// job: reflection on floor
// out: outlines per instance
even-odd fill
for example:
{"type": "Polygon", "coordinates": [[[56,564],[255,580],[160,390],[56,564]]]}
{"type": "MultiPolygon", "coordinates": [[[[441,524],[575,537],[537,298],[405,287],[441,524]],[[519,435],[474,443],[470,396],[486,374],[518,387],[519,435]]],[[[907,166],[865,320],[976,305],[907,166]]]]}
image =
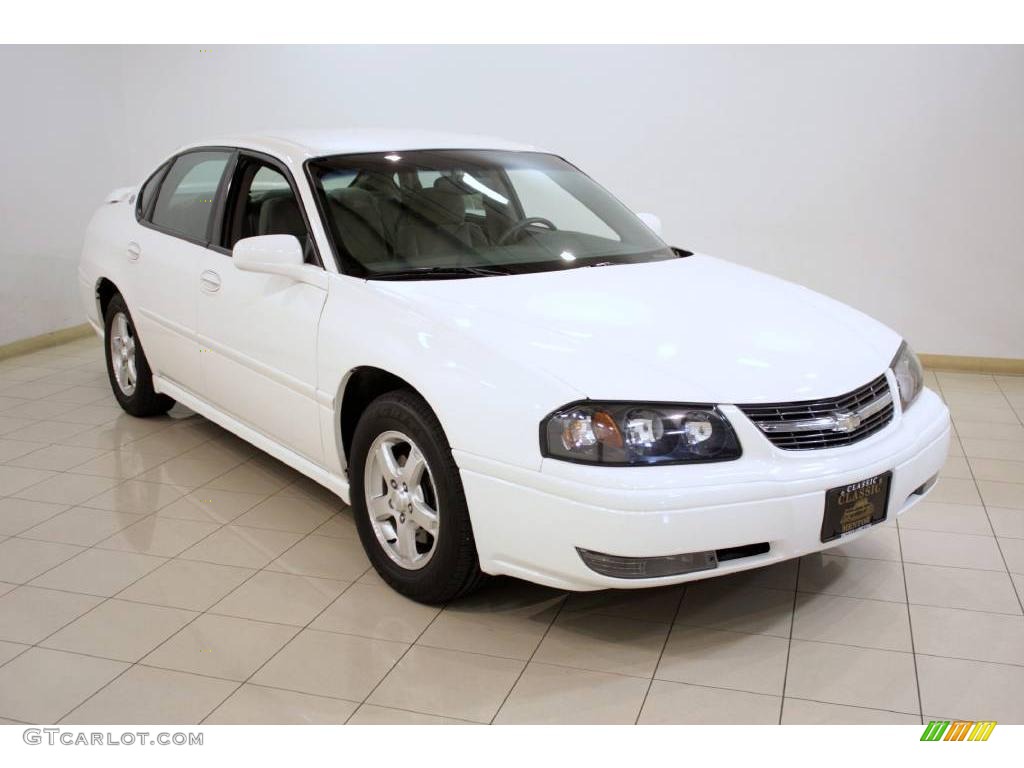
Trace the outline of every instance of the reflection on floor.
{"type": "Polygon", "coordinates": [[[387,722],[916,723],[936,717],[1024,722],[1024,378],[929,372],[929,384],[943,394],[954,415],[958,435],[936,492],[898,522],[823,555],[682,588],[570,595],[510,580],[497,580],[478,595],[440,609],[410,603],[382,585],[359,548],[350,511],[323,489],[196,415],[177,407],[168,417],[141,421],[124,415],[110,396],[98,341],[90,339],[0,362],[0,722],[65,723],[387,722]]]}

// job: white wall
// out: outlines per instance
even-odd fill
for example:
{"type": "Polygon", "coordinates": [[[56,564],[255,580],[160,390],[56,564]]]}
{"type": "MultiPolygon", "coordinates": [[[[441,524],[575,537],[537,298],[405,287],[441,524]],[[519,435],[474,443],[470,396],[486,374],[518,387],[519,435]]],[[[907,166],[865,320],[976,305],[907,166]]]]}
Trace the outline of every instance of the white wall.
{"type": "MultiPolygon", "coordinates": [[[[557,150],[595,176],[633,207],[662,215],[670,241],[794,279],[856,306],[901,330],[921,352],[1024,358],[1024,258],[1024,48],[1018,47],[491,47],[224,47],[202,54],[197,47],[116,49],[111,73],[124,103],[102,101],[126,135],[122,154],[104,159],[125,169],[124,182],[135,182],[178,145],[204,135],[275,127],[401,126],[498,134],[557,150]]],[[[19,237],[23,249],[48,250],[50,238],[40,230],[41,239],[19,237]]],[[[97,140],[96,155],[110,150],[96,127],[82,141],[97,140]]],[[[107,175],[94,200],[122,180],[107,175]]],[[[62,242],[79,220],[60,222],[62,242]]],[[[723,296],[723,312],[740,311],[723,296]]]]}
{"type": "Polygon", "coordinates": [[[125,178],[129,163],[119,149],[122,143],[120,52],[112,49],[59,46],[0,46],[0,299],[0,344],[85,322],[78,300],[75,274],[83,229],[103,196],[125,178]]]}

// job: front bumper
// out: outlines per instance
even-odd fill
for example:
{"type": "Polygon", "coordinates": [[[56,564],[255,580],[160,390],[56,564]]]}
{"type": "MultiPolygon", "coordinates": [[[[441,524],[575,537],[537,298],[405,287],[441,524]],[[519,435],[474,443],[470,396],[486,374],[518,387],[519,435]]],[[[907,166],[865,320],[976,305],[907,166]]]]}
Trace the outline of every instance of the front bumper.
{"type": "Polygon", "coordinates": [[[538,473],[456,451],[471,515],[481,567],[488,573],[509,575],[558,588],[578,590],[649,587],[706,578],[770,564],[848,542],[866,533],[865,528],[824,544],[820,540],[826,490],[893,470],[887,519],[896,518],[924,496],[918,490],[936,476],[947,458],[950,429],[948,410],[936,394],[926,389],[906,413],[896,413],[888,427],[861,442],[842,448],[805,451],[780,451],[734,406],[722,406],[742,442],[744,453],[737,461],[703,465],[631,468],[587,466],[545,459],[538,473]],[[576,548],[625,557],[654,557],[739,547],[767,542],[768,552],[721,562],[716,569],[656,578],[623,579],[604,576],[586,567],[576,548]]]}

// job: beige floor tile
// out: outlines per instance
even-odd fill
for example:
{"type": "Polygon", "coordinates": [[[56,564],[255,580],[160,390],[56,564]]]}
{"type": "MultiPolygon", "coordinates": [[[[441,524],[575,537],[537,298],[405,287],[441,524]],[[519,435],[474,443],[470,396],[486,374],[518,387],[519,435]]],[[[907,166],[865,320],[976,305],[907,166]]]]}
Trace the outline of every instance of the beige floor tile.
{"type": "Polygon", "coordinates": [[[907,589],[910,603],[914,604],[966,609],[998,613],[1021,614],[1021,608],[1009,576],[1004,572],[987,571],[908,564],[906,568],[907,589]]]}
{"type": "Polygon", "coordinates": [[[83,384],[51,395],[46,399],[56,402],[63,402],[82,405],[100,404],[114,401],[109,387],[93,386],[83,384]]]}
{"type": "Polygon", "coordinates": [[[25,583],[83,551],[81,547],[59,543],[38,541],[16,538],[10,538],[0,543],[0,580],[12,583],[25,583]]]}
{"type": "Polygon", "coordinates": [[[786,682],[786,694],[793,697],[833,703],[910,713],[919,712],[913,654],[820,643],[794,639],[791,646],[786,682]]]}
{"type": "Polygon", "coordinates": [[[854,707],[790,698],[784,700],[782,715],[782,725],[859,725],[920,724],[921,719],[918,715],[859,707],[854,707]]]}
{"type": "Polygon", "coordinates": [[[0,596],[0,640],[29,644],[37,643],[101,603],[101,598],[31,587],[19,587],[0,596]]]}
{"type": "Polygon", "coordinates": [[[297,626],[305,626],[344,591],[350,583],[267,571],[260,571],[210,609],[212,613],[297,626]]]}
{"type": "Polygon", "coordinates": [[[0,641],[0,667],[18,655],[31,647],[30,645],[23,644],[4,641],[0,641]]]}
{"type": "Polygon", "coordinates": [[[1024,441],[1024,428],[1018,423],[1007,423],[975,422],[963,420],[958,420],[955,425],[958,435],[963,438],[1020,441],[1024,441]]]}
{"type": "Polygon", "coordinates": [[[314,530],[315,535],[349,539],[358,539],[358,534],[352,512],[351,508],[344,508],[333,515],[314,530]]]}
{"type": "Polygon", "coordinates": [[[206,614],[198,618],[141,660],[146,665],[240,681],[249,677],[289,641],[297,632],[295,627],[206,614]]]}
{"type": "Polygon", "coordinates": [[[213,480],[237,465],[239,461],[228,459],[213,460],[189,459],[183,454],[145,471],[136,478],[141,481],[159,483],[191,488],[197,488],[213,480]]]}
{"type": "Polygon", "coordinates": [[[4,595],[18,587],[19,585],[5,582],[0,582],[0,596],[4,595]]]}
{"type": "Polygon", "coordinates": [[[169,459],[179,455],[208,441],[208,437],[197,430],[183,425],[172,425],[172,426],[142,437],[131,442],[132,447],[143,452],[162,455],[169,459]]]}
{"type": "Polygon", "coordinates": [[[70,713],[62,722],[70,724],[146,724],[155,723],[178,724],[197,724],[223,701],[237,687],[237,683],[179,672],[140,666],[135,666],[70,713]]]}
{"type": "MultiPolygon", "coordinates": [[[[437,607],[420,604],[406,598],[390,588],[367,585],[352,585],[312,622],[310,628],[409,643],[414,642],[441,610],[437,607]]],[[[312,579],[307,577],[276,574],[280,579],[312,579]]],[[[343,582],[328,582],[334,584],[343,584],[343,582]]]]}
{"type": "Polygon", "coordinates": [[[0,668],[0,716],[33,723],[52,724],[127,668],[125,663],[34,647],[0,668]]]}
{"type": "Polygon", "coordinates": [[[1015,509],[992,507],[988,509],[988,515],[992,528],[997,536],[1003,538],[1024,538],[1024,509],[1015,509]]]}
{"type": "Polygon", "coordinates": [[[906,598],[902,565],[896,562],[840,557],[827,554],[814,554],[801,559],[799,577],[799,590],[807,592],[816,592],[854,597],[905,602],[906,598]]]}
{"type": "Polygon", "coordinates": [[[768,635],[730,632],[704,628],[677,625],[670,636],[655,675],[657,679],[774,695],[782,695],[789,640],[768,635]]]}
{"type": "Polygon", "coordinates": [[[0,465],[0,496],[9,496],[31,487],[55,475],[50,471],[0,465]]]}
{"type": "Polygon", "coordinates": [[[148,514],[154,512],[170,503],[183,495],[184,490],[174,486],[163,484],[142,482],[133,478],[122,482],[115,487],[84,502],[84,506],[108,510],[148,514]]]}
{"type": "Polygon", "coordinates": [[[688,585],[675,623],[690,626],[700,626],[726,630],[773,635],[783,637],[789,637],[793,613],[794,595],[792,591],[752,587],[738,588],[728,584],[722,585],[713,579],[688,585]]]}
{"type": "Polygon", "coordinates": [[[125,528],[97,545],[99,548],[144,553],[167,557],[174,557],[215,531],[220,527],[217,523],[183,520],[152,516],[125,528]]]}
{"type": "MultiPolygon", "coordinates": [[[[986,383],[987,390],[975,389],[968,391],[955,387],[951,388],[943,387],[943,395],[949,405],[955,406],[1000,408],[1006,406],[1008,401],[998,386],[988,387],[989,382],[986,383]]],[[[990,384],[995,384],[993,379],[990,384]]]]}
{"type": "Polygon", "coordinates": [[[973,479],[941,478],[928,495],[928,500],[934,503],[943,503],[977,505],[982,503],[976,486],[973,479]]]}
{"type": "Polygon", "coordinates": [[[5,436],[10,439],[32,441],[47,443],[58,442],[64,443],[67,439],[90,429],[89,425],[76,424],[49,420],[31,422],[26,426],[5,433],[5,436]]]}
{"type": "Polygon", "coordinates": [[[670,628],[668,624],[589,614],[563,613],[555,621],[542,641],[533,658],[537,661],[564,666],[650,678],[653,674],[670,628]]]}
{"type": "Polygon", "coordinates": [[[13,461],[19,457],[24,456],[45,447],[46,443],[14,440],[9,440],[5,438],[0,438],[0,464],[13,461]]]}
{"type": "Polygon", "coordinates": [[[182,459],[217,462],[243,462],[259,452],[255,447],[230,433],[221,430],[220,435],[212,438],[208,441],[181,454],[182,459]]]}
{"type": "Polygon", "coordinates": [[[32,500],[71,505],[77,505],[105,491],[117,482],[109,478],[61,473],[53,476],[18,492],[17,497],[32,500]]]}
{"type": "MultiPolygon", "coordinates": [[[[0,413],[0,435],[7,437],[13,433],[33,424],[33,420],[5,416],[0,413]]],[[[46,440],[30,441],[31,442],[49,442],[46,440]]]]}
{"type": "Polygon", "coordinates": [[[1006,405],[950,405],[950,412],[955,422],[967,421],[976,422],[987,422],[1003,424],[1014,424],[1019,422],[1013,409],[1007,401],[1006,405]]]}
{"type": "Polygon", "coordinates": [[[1003,507],[1024,510],[1024,483],[1016,482],[1002,482],[983,480],[979,480],[978,483],[985,505],[989,507],[1003,507]]]}
{"type": "Polygon", "coordinates": [[[166,460],[163,456],[143,453],[129,448],[123,448],[118,450],[111,450],[96,458],[73,467],[70,471],[75,474],[79,474],[106,477],[118,480],[126,480],[134,477],[166,460]]]}
{"type": "Polygon", "coordinates": [[[7,416],[37,420],[60,420],[60,414],[73,410],[77,407],[72,404],[50,401],[46,399],[26,400],[20,404],[6,408],[3,413],[7,416]]]}
{"type": "Polygon", "coordinates": [[[359,703],[249,684],[245,684],[240,688],[206,719],[205,724],[314,724],[325,725],[345,723],[358,707],[359,703]]]}
{"type": "Polygon", "coordinates": [[[639,724],[727,724],[746,725],[778,723],[781,701],[781,697],[657,680],[653,680],[639,720],[639,724]]]}
{"type": "Polygon", "coordinates": [[[334,492],[310,478],[300,474],[294,481],[280,490],[279,495],[302,497],[319,501],[332,506],[336,510],[348,508],[345,504],[334,492]]]}
{"type": "MultiPolygon", "coordinates": [[[[553,621],[564,596],[558,591],[514,580],[495,582],[491,587],[449,604],[425,631],[419,642],[423,645],[526,660],[533,654],[553,621]]],[[[576,612],[574,616],[588,615],[576,612]]]]}
{"type": "Polygon", "coordinates": [[[212,534],[183,552],[179,557],[227,565],[251,568],[262,568],[303,538],[298,534],[228,525],[212,534]]]}
{"type": "Polygon", "coordinates": [[[894,527],[887,525],[878,525],[857,538],[839,545],[829,550],[830,555],[892,561],[900,561],[900,543],[898,531],[894,527]]]}
{"type": "Polygon", "coordinates": [[[98,426],[109,423],[124,414],[121,408],[115,404],[98,403],[89,405],[81,405],[52,416],[52,421],[60,421],[75,424],[83,424],[93,426],[98,426]]]}
{"type": "Polygon", "coordinates": [[[274,495],[261,502],[235,520],[236,524],[305,534],[313,531],[335,514],[335,508],[326,504],[308,498],[274,495]]]}
{"type": "Polygon", "coordinates": [[[966,457],[960,456],[949,456],[939,473],[939,478],[973,479],[970,466],[966,457]]]}
{"type": "Polygon", "coordinates": [[[133,443],[143,437],[169,429],[169,421],[162,419],[137,419],[126,414],[124,416],[109,423],[92,428],[86,427],[84,431],[76,433],[69,437],[56,440],[58,444],[103,448],[109,450],[127,450],[132,452],[161,457],[166,460],[166,456],[158,451],[146,451],[144,445],[141,450],[133,443]]]}
{"type": "Polygon", "coordinates": [[[48,470],[64,471],[83,463],[97,458],[107,452],[101,449],[55,445],[49,445],[9,462],[12,465],[48,470]]]}
{"type": "Polygon", "coordinates": [[[1004,538],[1000,537],[998,541],[1007,568],[1011,573],[1020,574],[1024,574],[1024,539],[1014,538],[1004,538]]]}
{"type": "Polygon", "coordinates": [[[1009,461],[997,459],[989,459],[980,458],[969,461],[975,478],[979,481],[994,481],[1018,483],[1024,483],[1024,461],[1009,461]]]}
{"type": "Polygon", "coordinates": [[[408,644],[344,635],[307,629],[301,632],[251,679],[252,683],[361,702],[384,677],[406,650],[408,644]]]}
{"type": "Polygon", "coordinates": [[[267,494],[272,494],[280,490],[293,480],[284,473],[262,464],[251,460],[228,471],[209,483],[210,488],[223,490],[267,494]]]}
{"type": "Polygon", "coordinates": [[[966,455],[970,459],[994,459],[1024,462],[1024,441],[1013,441],[982,438],[965,438],[961,441],[966,455]]]}
{"type": "Polygon", "coordinates": [[[631,724],[635,722],[648,688],[648,681],[637,678],[530,662],[493,721],[498,724],[631,724]]]}
{"type": "Polygon", "coordinates": [[[979,505],[966,505],[925,502],[918,503],[899,518],[899,527],[904,530],[926,530],[953,533],[988,536],[993,533],[984,507],[979,505]]]}
{"type": "Polygon", "coordinates": [[[92,549],[88,549],[33,580],[31,585],[86,594],[109,597],[119,592],[165,562],[163,558],[141,554],[92,549]]]}
{"type": "Polygon", "coordinates": [[[469,721],[424,714],[398,709],[367,704],[363,704],[349,720],[347,725],[457,725],[476,724],[469,721]]]}
{"type": "Polygon", "coordinates": [[[520,675],[525,665],[523,661],[416,646],[408,652],[367,699],[368,703],[399,708],[407,708],[413,711],[480,722],[489,722],[495,715],[520,675]]]}
{"type": "Polygon", "coordinates": [[[915,647],[917,653],[936,656],[952,657],[1024,666],[1024,616],[983,613],[974,611],[911,605],[915,647]]]}
{"type": "Polygon", "coordinates": [[[176,559],[167,562],[118,594],[118,598],[197,611],[205,611],[228,594],[255,572],[251,569],[194,561],[176,559]]]}
{"type": "Polygon", "coordinates": [[[1020,695],[1024,687],[1024,667],[919,655],[917,662],[922,704],[925,712],[972,720],[996,720],[1003,724],[1024,724],[1024,698],[1020,695]]]}
{"type": "Polygon", "coordinates": [[[987,570],[1002,570],[1004,566],[994,539],[989,536],[978,536],[919,530],[902,530],[901,534],[904,562],[918,564],[987,570]]]}
{"type": "Polygon", "coordinates": [[[156,514],[161,517],[165,517],[221,523],[228,523],[265,498],[263,495],[218,490],[204,487],[185,495],[159,510],[156,514]]]}
{"type": "Polygon", "coordinates": [[[66,505],[38,502],[12,498],[0,498],[0,535],[15,535],[29,529],[67,509],[66,505]]]}
{"type": "MultiPolygon", "coordinates": [[[[352,540],[310,535],[302,540],[267,566],[271,570],[328,578],[345,581],[355,581],[371,566],[360,542],[352,540]]],[[[280,536],[300,536],[296,534],[266,531],[262,529],[245,529],[251,531],[259,530],[264,533],[275,533],[280,536]]]]}
{"type": "Polygon", "coordinates": [[[908,652],[912,650],[910,624],[906,606],[898,603],[821,594],[799,593],[793,625],[793,638],[798,639],[908,652]]]}
{"type": "Polygon", "coordinates": [[[579,612],[669,623],[673,621],[683,594],[683,584],[669,587],[629,590],[606,590],[590,592],[574,592],[568,594],[563,610],[567,612],[579,612]]]}
{"type": "Polygon", "coordinates": [[[84,546],[91,546],[120,530],[142,519],[143,515],[111,512],[83,507],[76,507],[59,514],[38,525],[23,532],[22,536],[26,538],[84,546]]]}
{"type": "Polygon", "coordinates": [[[48,638],[42,643],[44,647],[129,662],[136,662],[177,631],[196,616],[194,612],[111,599],[103,603],[48,638]]]}

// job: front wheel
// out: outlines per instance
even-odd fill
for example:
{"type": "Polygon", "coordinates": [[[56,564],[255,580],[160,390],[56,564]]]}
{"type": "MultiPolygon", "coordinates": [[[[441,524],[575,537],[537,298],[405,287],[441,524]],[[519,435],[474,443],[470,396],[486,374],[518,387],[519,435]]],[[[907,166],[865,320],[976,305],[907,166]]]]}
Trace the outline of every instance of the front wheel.
{"type": "Polygon", "coordinates": [[[393,391],[374,400],[362,416],[353,435],[350,467],[351,497],[360,539],[375,569],[390,586],[414,600],[433,604],[445,602],[473,591],[482,581],[470,519],[460,476],[439,421],[424,400],[411,391],[393,391]]]}
{"type": "Polygon", "coordinates": [[[120,294],[115,294],[111,299],[106,310],[105,321],[106,358],[108,374],[114,395],[123,410],[134,416],[143,417],[166,413],[176,403],[172,398],[154,391],[151,371],[126,303],[120,294]]]}

